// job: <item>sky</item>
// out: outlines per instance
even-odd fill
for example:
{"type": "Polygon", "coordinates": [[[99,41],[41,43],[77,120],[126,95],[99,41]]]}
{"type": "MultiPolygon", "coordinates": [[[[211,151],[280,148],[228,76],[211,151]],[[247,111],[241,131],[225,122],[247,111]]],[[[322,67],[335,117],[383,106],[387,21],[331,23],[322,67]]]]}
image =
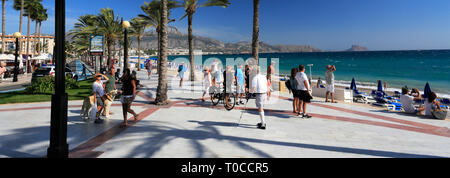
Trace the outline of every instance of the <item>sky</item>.
{"type": "MultiPolygon", "coordinates": [[[[260,0],[260,41],[273,44],[308,45],[324,50],[345,50],[354,44],[364,46],[372,50],[407,50],[430,49],[450,49],[450,0],[445,0],[260,0]]],[[[218,7],[207,7],[198,9],[193,21],[194,34],[227,42],[251,41],[252,33],[253,0],[230,0],[231,4],[228,8],[218,7]]],[[[79,16],[89,14],[98,14],[101,8],[111,7],[121,17],[128,20],[142,13],[140,7],[146,1],[140,0],[66,0],[66,31],[71,29],[79,16]]],[[[6,33],[11,34],[19,30],[19,11],[15,11],[12,7],[13,0],[8,0],[6,4],[6,33]]],[[[43,0],[44,7],[49,9],[49,20],[43,23],[43,33],[54,34],[54,0],[43,0]]],[[[171,18],[178,20],[170,25],[187,34],[187,19],[178,21],[184,14],[184,8],[172,10],[171,18]]],[[[26,33],[27,18],[24,18],[23,33],[26,33]]],[[[34,22],[32,24],[30,33],[34,33],[34,22]]]]}

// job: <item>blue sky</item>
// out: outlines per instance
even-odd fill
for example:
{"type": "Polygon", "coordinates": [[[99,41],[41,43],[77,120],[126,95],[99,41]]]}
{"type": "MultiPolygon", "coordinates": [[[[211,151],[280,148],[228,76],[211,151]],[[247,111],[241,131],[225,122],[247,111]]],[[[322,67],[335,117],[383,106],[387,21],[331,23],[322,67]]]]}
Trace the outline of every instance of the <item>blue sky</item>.
{"type": "MultiPolygon", "coordinates": [[[[331,50],[341,50],[349,48],[353,44],[359,44],[373,50],[440,49],[450,49],[450,0],[444,0],[261,0],[260,9],[260,40],[272,44],[284,44],[311,45],[320,49],[331,50]]],[[[252,33],[252,0],[231,0],[231,4],[228,8],[216,7],[200,8],[194,18],[194,34],[209,37],[227,42],[250,41],[252,33]]],[[[80,15],[91,14],[97,14],[101,8],[109,7],[125,19],[130,19],[141,13],[140,7],[144,1],[140,0],[68,0],[66,4],[66,30],[70,30],[80,15]]],[[[18,31],[19,24],[18,20],[19,12],[12,9],[12,0],[8,0],[6,6],[6,30],[8,34],[18,31]]],[[[49,20],[43,24],[43,32],[52,34],[54,30],[54,0],[43,0],[44,6],[49,9],[49,20]]],[[[187,19],[170,24],[176,27],[182,32],[187,32],[187,19]]],[[[172,18],[178,19],[184,14],[184,10],[180,8],[172,11],[172,18]]],[[[23,31],[26,34],[26,18],[24,18],[23,31]]],[[[33,23],[31,32],[35,31],[33,23]]]]}

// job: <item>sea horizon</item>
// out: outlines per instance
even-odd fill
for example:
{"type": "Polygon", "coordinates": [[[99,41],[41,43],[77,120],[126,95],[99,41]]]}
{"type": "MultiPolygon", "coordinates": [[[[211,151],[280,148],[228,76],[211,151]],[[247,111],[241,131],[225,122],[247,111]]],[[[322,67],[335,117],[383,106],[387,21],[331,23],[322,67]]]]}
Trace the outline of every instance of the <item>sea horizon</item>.
{"type": "MultiPolygon", "coordinates": [[[[337,69],[335,76],[336,84],[344,86],[349,83],[354,77],[359,87],[368,88],[372,88],[376,87],[378,79],[388,83],[388,90],[395,91],[399,91],[404,86],[408,86],[408,88],[417,88],[422,91],[427,81],[431,86],[433,91],[437,92],[440,97],[450,97],[450,86],[448,82],[450,78],[449,72],[450,68],[450,49],[441,49],[439,50],[403,50],[381,51],[356,51],[358,52],[344,51],[314,52],[282,53],[260,53],[259,59],[265,58],[269,61],[273,58],[278,58],[280,63],[278,67],[279,76],[290,75],[290,70],[293,66],[313,64],[311,70],[313,82],[320,77],[324,80],[325,67],[329,64],[336,65],[337,69]]],[[[211,58],[215,58],[220,59],[223,63],[228,58],[242,58],[246,60],[251,57],[251,54],[210,54],[206,55],[202,55],[202,61],[211,58]]],[[[184,58],[189,59],[188,55],[169,55],[169,61],[179,58],[184,58]]],[[[309,67],[306,67],[306,72],[309,77],[309,67]]],[[[196,60],[196,65],[200,65],[198,60],[196,60]]]]}

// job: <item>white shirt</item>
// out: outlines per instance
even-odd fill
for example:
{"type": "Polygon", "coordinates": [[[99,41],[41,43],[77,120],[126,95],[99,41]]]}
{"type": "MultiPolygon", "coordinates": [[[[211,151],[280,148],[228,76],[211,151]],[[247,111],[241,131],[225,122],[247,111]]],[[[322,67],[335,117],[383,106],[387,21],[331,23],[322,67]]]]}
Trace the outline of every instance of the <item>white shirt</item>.
{"type": "Polygon", "coordinates": [[[425,105],[425,114],[426,116],[430,116],[432,115],[431,112],[432,109],[436,108],[435,104],[433,103],[429,103],[427,99],[426,98],[425,105]]]}
{"type": "Polygon", "coordinates": [[[309,84],[308,78],[307,77],[305,73],[303,72],[298,72],[296,75],[295,80],[296,78],[297,84],[297,90],[300,90],[307,91],[307,88],[306,87],[308,87],[308,89],[310,89],[309,84]],[[308,86],[305,86],[304,83],[305,80],[307,85],[308,86]]]}
{"type": "Polygon", "coordinates": [[[212,67],[211,65],[212,69],[211,72],[214,73],[219,71],[218,66],[219,65],[218,62],[213,62],[212,67]]]}
{"type": "Polygon", "coordinates": [[[103,87],[103,82],[100,81],[100,83],[96,82],[94,82],[92,88],[93,86],[93,92],[96,93],[96,97],[100,97],[105,95],[103,87]]]}
{"type": "Polygon", "coordinates": [[[255,93],[267,93],[267,88],[268,82],[267,84],[267,79],[264,75],[258,74],[256,75],[255,75],[252,81],[252,92],[255,93]]]}
{"type": "Polygon", "coordinates": [[[406,113],[415,113],[416,111],[415,107],[413,106],[414,98],[415,97],[405,94],[407,95],[401,95],[400,97],[400,101],[402,105],[402,106],[406,113]]]}

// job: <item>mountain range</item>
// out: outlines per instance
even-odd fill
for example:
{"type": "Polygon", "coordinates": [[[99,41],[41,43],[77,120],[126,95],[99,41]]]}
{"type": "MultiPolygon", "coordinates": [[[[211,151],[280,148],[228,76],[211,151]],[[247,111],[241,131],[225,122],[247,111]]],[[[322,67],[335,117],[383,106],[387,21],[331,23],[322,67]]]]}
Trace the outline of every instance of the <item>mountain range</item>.
{"type": "MultiPolygon", "coordinates": [[[[194,36],[194,49],[200,49],[204,52],[218,53],[229,54],[247,54],[251,53],[252,49],[252,43],[244,41],[233,43],[228,43],[224,42],[214,39],[206,37],[198,36],[194,36]]],[[[259,53],[284,53],[307,52],[326,52],[326,50],[322,50],[314,47],[310,45],[289,45],[275,44],[277,45],[270,44],[263,42],[259,42],[259,53]]],[[[188,36],[189,35],[175,32],[170,32],[168,36],[168,49],[188,49],[188,36]]],[[[149,49],[156,50],[158,46],[157,39],[157,34],[154,32],[145,32],[144,38],[141,43],[141,49],[149,49]]],[[[351,48],[346,51],[364,51],[368,49],[354,44],[351,48]]],[[[137,48],[138,44],[136,37],[131,37],[131,48],[137,48]]],[[[72,36],[66,35],[66,40],[72,41],[72,36]]]]}

